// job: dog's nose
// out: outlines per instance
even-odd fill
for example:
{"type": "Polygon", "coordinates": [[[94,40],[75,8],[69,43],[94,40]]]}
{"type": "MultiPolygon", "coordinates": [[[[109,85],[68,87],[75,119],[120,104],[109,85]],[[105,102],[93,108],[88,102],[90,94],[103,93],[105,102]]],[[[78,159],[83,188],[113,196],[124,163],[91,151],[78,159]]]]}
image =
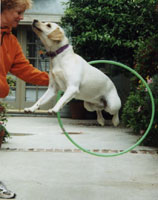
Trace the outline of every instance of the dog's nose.
{"type": "Polygon", "coordinates": [[[36,20],[35,18],[33,22],[34,23],[38,22],[37,18],[36,20]]]}
{"type": "Polygon", "coordinates": [[[35,24],[39,21],[35,19],[34,18],[33,25],[34,27],[35,25],[35,24]]]}

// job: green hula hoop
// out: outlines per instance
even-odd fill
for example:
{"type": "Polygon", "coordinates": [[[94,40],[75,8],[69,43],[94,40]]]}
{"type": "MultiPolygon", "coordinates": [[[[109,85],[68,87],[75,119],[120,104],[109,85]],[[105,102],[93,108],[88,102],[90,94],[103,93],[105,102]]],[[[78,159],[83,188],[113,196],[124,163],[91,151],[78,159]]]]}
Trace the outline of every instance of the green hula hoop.
{"type": "MultiPolygon", "coordinates": [[[[70,141],[72,143],[78,148],[84,152],[88,153],[89,154],[101,157],[112,157],[121,155],[126,153],[132,150],[142,142],[145,138],[149,132],[152,126],[154,120],[155,110],[155,105],[153,96],[151,91],[148,85],[144,79],[143,79],[141,75],[136,72],[136,71],[125,65],[121,63],[113,61],[107,60],[96,60],[94,61],[90,61],[89,64],[92,64],[103,63],[116,65],[125,69],[126,69],[132,73],[138,78],[142,81],[145,86],[146,87],[149,94],[152,105],[152,112],[150,121],[148,127],[145,132],[143,136],[133,145],[126,149],[117,153],[109,154],[100,153],[92,152],[86,149],[85,149],[76,143],[69,135],[64,128],[63,124],[60,117],[60,113],[58,111],[57,115],[58,121],[61,128],[66,136],[70,141]]],[[[57,102],[60,99],[62,91],[59,91],[57,97],[57,102]]]]}

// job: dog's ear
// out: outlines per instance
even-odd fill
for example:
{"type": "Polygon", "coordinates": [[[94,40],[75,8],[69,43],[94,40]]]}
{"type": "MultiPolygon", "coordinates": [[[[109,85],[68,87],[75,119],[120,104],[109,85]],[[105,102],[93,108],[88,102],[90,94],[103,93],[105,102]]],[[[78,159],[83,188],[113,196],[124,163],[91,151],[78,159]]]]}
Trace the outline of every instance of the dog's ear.
{"type": "Polygon", "coordinates": [[[64,35],[60,30],[58,27],[57,29],[56,29],[48,35],[48,38],[55,41],[61,41],[63,39],[64,35]]]}

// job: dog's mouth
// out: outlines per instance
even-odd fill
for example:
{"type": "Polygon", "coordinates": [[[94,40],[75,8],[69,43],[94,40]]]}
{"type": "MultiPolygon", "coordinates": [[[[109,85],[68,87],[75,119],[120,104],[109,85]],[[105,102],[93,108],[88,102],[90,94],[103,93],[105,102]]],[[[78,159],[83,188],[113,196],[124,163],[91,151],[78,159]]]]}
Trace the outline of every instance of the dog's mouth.
{"type": "Polygon", "coordinates": [[[34,28],[41,32],[43,31],[38,27],[37,26],[36,24],[39,22],[36,20],[34,20],[32,26],[34,28]]]}

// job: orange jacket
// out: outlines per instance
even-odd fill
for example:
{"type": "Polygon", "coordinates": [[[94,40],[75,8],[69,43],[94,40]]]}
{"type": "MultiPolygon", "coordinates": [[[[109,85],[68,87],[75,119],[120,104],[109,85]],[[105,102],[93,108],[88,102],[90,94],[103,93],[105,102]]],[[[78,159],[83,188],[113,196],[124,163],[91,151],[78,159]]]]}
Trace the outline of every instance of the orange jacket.
{"type": "Polygon", "coordinates": [[[42,72],[36,68],[33,67],[29,62],[24,55],[21,47],[16,37],[11,33],[11,29],[2,29],[4,28],[0,29],[0,98],[3,98],[7,96],[9,92],[9,87],[6,78],[7,73],[9,72],[13,74],[24,81],[32,84],[39,85],[47,86],[49,82],[48,74],[46,72],[42,72]]]}

